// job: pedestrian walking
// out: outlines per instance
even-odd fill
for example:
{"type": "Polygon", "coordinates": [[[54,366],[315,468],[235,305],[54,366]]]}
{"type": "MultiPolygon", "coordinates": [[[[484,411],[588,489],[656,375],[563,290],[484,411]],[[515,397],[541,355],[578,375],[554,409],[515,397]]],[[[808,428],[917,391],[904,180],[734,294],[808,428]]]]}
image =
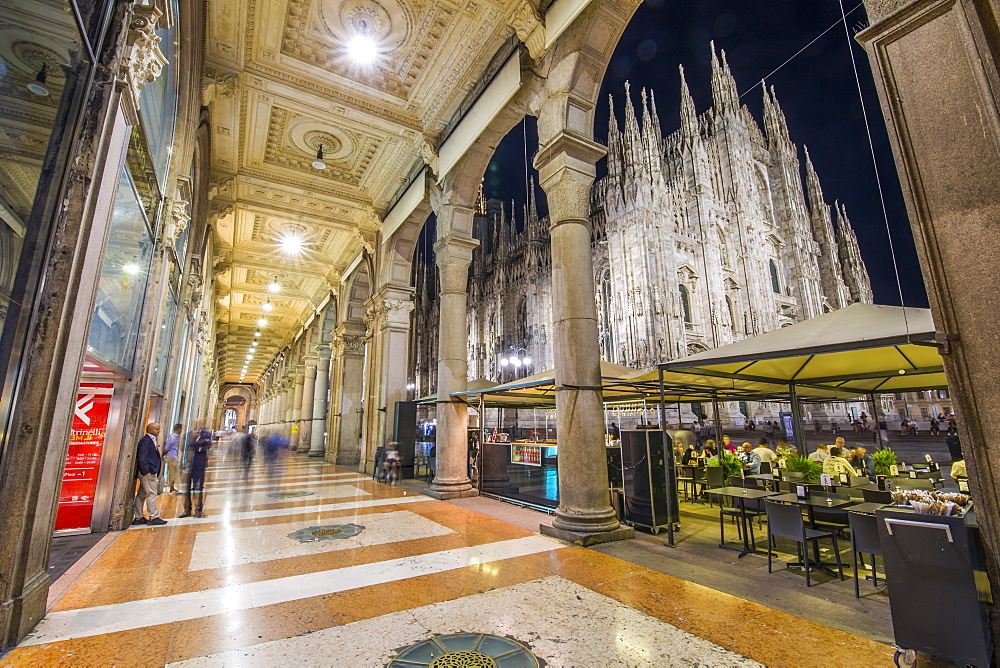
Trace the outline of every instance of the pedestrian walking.
{"type": "Polygon", "coordinates": [[[196,517],[204,517],[203,511],[204,501],[204,485],[209,451],[212,445],[212,433],[203,429],[198,433],[193,442],[189,444],[189,468],[188,483],[185,498],[185,510],[179,517],[187,517],[192,515],[192,496],[195,491],[198,495],[197,504],[194,508],[196,517]]]}
{"type": "Polygon", "coordinates": [[[164,485],[164,492],[169,487],[173,494],[180,494],[179,486],[181,477],[178,453],[179,440],[183,427],[181,423],[175,424],[172,432],[166,437],[163,452],[163,462],[166,468],[166,481],[164,485]]]}
{"type": "Polygon", "coordinates": [[[161,431],[161,426],[157,423],[146,424],[145,435],[138,441],[137,449],[138,479],[139,483],[135,501],[135,517],[132,524],[165,525],[166,521],[160,518],[157,506],[157,490],[162,461],[156,440],[161,431]],[[144,510],[148,514],[148,518],[144,516],[144,510]]]}

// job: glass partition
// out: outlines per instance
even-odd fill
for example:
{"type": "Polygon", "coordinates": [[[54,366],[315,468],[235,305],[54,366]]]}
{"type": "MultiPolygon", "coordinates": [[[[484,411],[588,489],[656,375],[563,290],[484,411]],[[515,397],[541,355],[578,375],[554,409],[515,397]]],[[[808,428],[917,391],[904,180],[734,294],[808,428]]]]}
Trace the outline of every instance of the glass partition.
{"type": "Polygon", "coordinates": [[[126,371],[131,369],[138,331],[138,327],[152,254],[152,241],[141,203],[127,169],[122,169],[108,242],[106,247],[88,344],[92,353],[126,371]]]}
{"type": "Polygon", "coordinates": [[[153,371],[152,382],[152,387],[162,393],[166,390],[165,383],[169,366],[171,361],[169,355],[175,329],[175,322],[177,315],[177,302],[172,293],[168,290],[167,299],[160,324],[160,331],[153,371]]]}

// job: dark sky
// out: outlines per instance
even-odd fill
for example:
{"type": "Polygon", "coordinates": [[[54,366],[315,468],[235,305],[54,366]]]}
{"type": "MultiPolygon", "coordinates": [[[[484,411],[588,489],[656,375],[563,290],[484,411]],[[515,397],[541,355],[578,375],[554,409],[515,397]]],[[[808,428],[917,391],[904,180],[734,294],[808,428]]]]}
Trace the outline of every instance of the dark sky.
{"type": "MultiPolygon", "coordinates": [[[[761,87],[747,90],[841,18],[839,0],[645,0],[620,41],[606,74],[596,115],[595,138],[602,143],[607,138],[608,94],[615,96],[615,116],[623,123],[624,83],[630,80],[634,105],[640,105],[639,90],[644,87],[654,90],[663,134],[678,129],[679,85],[678,64],[682,64],[699,114],[711,106],[710,40],[725,51],[743,100],[761,126],[761,87]]],[[[839,24],[766,80],[775,89],[795,144],[808,146],[829,205],[837,199],[845,203],[871,277],[876,303],[899,305],[900,299],[862,111],[844,27],[839,24]]],[[[874,143],[905,301],[908,306],[928,306],[881,110],[864,50],[852,39],[874,143]]],[[[537,144],[533,118],[504,138],[488,170],[485,183],[486,196],[517,201],[519,210],[525,199],[525,152],[523,135],[526,128],[529,166],[537,144]]],[[[852,37],[866,22],[864,10],[855,0],[843,0],[852,37]]]]}

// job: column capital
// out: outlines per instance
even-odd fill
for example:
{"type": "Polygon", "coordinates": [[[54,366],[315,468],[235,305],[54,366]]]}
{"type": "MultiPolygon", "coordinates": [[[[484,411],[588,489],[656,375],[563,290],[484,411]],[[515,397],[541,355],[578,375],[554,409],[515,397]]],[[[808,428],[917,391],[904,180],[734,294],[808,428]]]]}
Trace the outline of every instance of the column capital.
{"type": "Polygon", "coordinates": [[[606,148],[597,142],[569,130],[563,130],[540,148],[533,161],[534,166],[539,173],[540,185],[546,190],[546,182],[564,170],[572,170],[593,179],[596,174],[596,162],[606,154],[606,148]]]}

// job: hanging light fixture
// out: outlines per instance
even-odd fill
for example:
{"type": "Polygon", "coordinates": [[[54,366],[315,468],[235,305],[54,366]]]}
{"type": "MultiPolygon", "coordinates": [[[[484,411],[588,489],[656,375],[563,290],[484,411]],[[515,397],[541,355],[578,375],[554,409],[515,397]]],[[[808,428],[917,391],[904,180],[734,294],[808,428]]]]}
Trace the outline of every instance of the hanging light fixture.
{"type": "Polygon", "coordinates": [[[267,312],[268,312],[272,311],[274,307],[268,299],[262,306],[263,310],[267,312]]]}
{"type": "Polygon", "coordinates": [[[327,166],[323,159],[323,146],[324,145],[320,144],[316,155],[316,159],[311,163],[313,168],[320,170],[326,169],[327,166]]]}
{"type": "Polygon", "coordinates": [[[46,72],[47,66],[44,62],[41,68],[33,81],[28,83],[26,86],[29,91],[39,96],[49,96],[50,92],[45,85],[46,79],[46,72]]]}
{"type": "Polygon", "coordinates": [[[261,336],[261,332],[258,328],[258,330],[256,330],[254,335],[255,337],[259,337],[261,336]]]}
{"type": "Polygon", "coordinates": [[[281,286],[278,282],[278,278],[276,275],[274,279],[268,286],[268,291],[275,294],[281,292],[281,286]]]}
{"type": "MultiPolygon", "coordinates": [[[[261,328],[267,325],[267,320],[263,318],[259,318],[257,322],[258,328],[261,328]]],[[[257,334],[258,336],[259,334],[259,330],[257,334]]]]}

